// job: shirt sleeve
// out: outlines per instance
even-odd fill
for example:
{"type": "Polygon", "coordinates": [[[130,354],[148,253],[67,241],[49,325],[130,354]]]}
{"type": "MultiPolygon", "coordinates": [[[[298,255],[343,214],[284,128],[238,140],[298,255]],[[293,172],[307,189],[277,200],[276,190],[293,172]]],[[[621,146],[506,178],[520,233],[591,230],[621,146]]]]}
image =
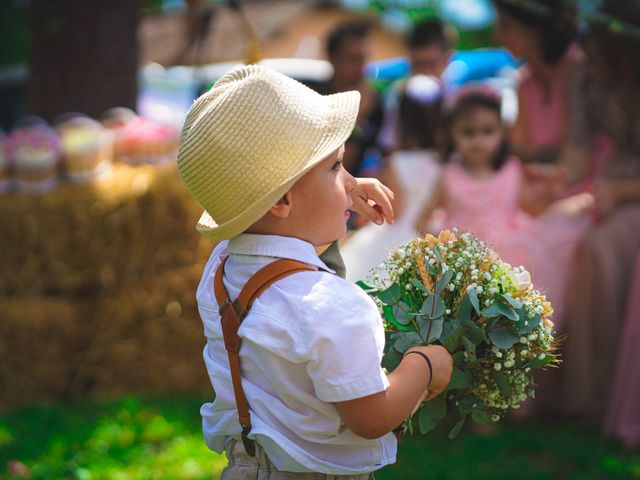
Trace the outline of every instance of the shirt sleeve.
{"type": "Polygon", "coordinates": [[[384,347],[384,333],[382,321],[375,303],[358,286],[332,275],[326,275],[326,281],[318,283],[310,294],[309,303],[316,306],[308,312],[306,339],[307,372],[312,381],[317,397],[326,402],[346,401],[384,391],[390,385],[381,365],[381,361],[384,347]]]}

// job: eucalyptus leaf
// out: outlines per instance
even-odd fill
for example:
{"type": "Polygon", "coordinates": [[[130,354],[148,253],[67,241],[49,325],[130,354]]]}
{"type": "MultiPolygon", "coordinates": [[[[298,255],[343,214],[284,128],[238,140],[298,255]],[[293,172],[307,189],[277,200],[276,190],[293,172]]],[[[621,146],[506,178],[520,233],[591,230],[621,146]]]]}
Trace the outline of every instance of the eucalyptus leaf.
{"type": "Polygon", "coordinates": [[[462,343],[463,345],[468,354],[475,354],[476,350],[476,345],[464,335],[461,337],[462,343]]]}
{"type": "Polygon", "coordinates": [[[453,275],[454,271],[450,269],[445,272],[444,273],[440,279],[436,284],[435,293],[438,294],[448,285],[453,275]]]}
{"type": "Polygon", "coordinates": [[[450,381],[445,390],[463,389],[468,387],[470,383],[467,374],[463,370],[454,367],[452,373],[450,381]]]}
{"type": "Polygon", "coordinates": [[[430,275],[435,277],[438,273],[438,269],[435,265],[430,263],[425,259],[425,264],[430,275]]]}
{"type": "Polygon", "coordinates": [[[501,325],[498,325],[487,333],[492,343],[496,346],[501,349],[507,349],[512,347],[518,340],[518,336],[512,332],[509,328],[501,325]]]}
{"type": "Polygon", "coordinates": [[[458,310],[455,317],[457,324],[461,326],[465,324],[470,320],[471,316],[472,306],[469,294],[465,294],[463,298],[458,307],[458,310]]]}
{"type": "Polygon", "coordinates": [[[391,286],[376,295],[384,304],[389,305],[393,305],[397,303],[401,300],[402,293],[401,288],[398,284],[394,282],[391,286]]]}
{"type": "Polygon", "coordinates": [[[467,419],[467,415],[464,415],[455,425],[451,430],[448,435],[448,438],[451,440],[455,439],[460,432],[465,423],[466,419],[467,419]]]}
{"type": "Polygon", "coordinates": [[[466,332],[469,339],[473,341],[476,346],[484,342],[488,344],[488,339],[485,332],[483,328],[472,322],[468,322],[466,325],[466,332]]]}
{"type": "Polygon", "coordinates": [[[449,352],[452,352],[459,346],[461,337],[465,331],[465,327],[459,327],[452,332],[442,344],[449,352]]]}
{"type": "Polygon", "coordinates": [[[514,298],[511,296],[507,294],[499,294],[498,297],[502,299],[512,307],[513,309],[517,310],[523,307],[523,303],[519,300],[514,298]]]}
{"type": "Polygon", "coordinates": [[[404,325],[398,322],[395,317],[393,313],[393,306],[384,305],[383,308],[384,318],[390,323],[400,330],[403,331],[412,331],[413,327],[410,325],[404,325]]]}
{"type": "Polygon", "coordinates": [[[515,310],[509,306],[504,304],[499,301],[495,301],[492,305],[492,307],[495,306],[498,311],[499,311],[500,315],[504,316],[513,322],[517,321],[519,317],[515,310]]]}
{"type": "Polygon", "coordinates": [[[447,407],[445,395],[439,395],[433,399],[424,403],[419,412],[419,422],[420,432],[424,434],[433,429],[446,415],[447,411],[447,407]]]}
{"type": "Polygon", "coordinates": [[[361,280],[356,282],[356,285],[360,287],[362,289],[369,294],[374,294],[380,291],[379,287],[370,283],[361,280]]]}
{"type": "Polygon", "coordinates": [[[533,317],[529,317],[524,308],[520,312],[520,320],[518,323],[518,332],[522,335],[528,334],[539,325],[541,320],[539,315],[537,312],[533,317]]]}
{"type": "Polygon", "coordinates": [[[492,422],[490,417],[487,413],[480,411],[473,411],[471,414],[472,419],[476,422],[479,423],[488,423],[492,422]]]}
{"type": "Polygon", "coordinates": [[[512,388],[507,379],[505,375],[501,371],[492,370],[491,376],[496,383],[503,397],[507,398],[511,397],[512,393],[512,388]]]}
{"type": "Polygon", "coordinates": [[[394,348],[390,348],[384,355],[382,359],[382,367],[386,369],[389,373],[395,370],[400,363],[402,359],[402,354],[394,348]]]}
{"type": "Polygon", "coordinates": [[[411,282],[411,284],[419,290],[426,293],[427,291],[426,287],[424,285],[420,280],[416,278],[412,278],[410,282],[411,282]]]}
{"type": "Polygon", "coordinates": [[[421,326],[420,331],[421,336],[427,344],[433,343],[434,341],[439,339],[443,331],[444,319],[443,317],[433,319],[426,319],[425,323],[421,326]]]}
{"type": "Polygon", "coordinates": [[[402,302],[400,302],[392,306],[392,312],[394,317],[399,324],[404,325],[408,325],[411,323],[411,319],[408,314],[409,310],[409,306],[402,302]]]}
{"type": "Polygon", "coordinates": [[[471,303],[477,314],[480,315],[481,310],[480,309],[480,304],[476,289],[473,288],[469,290],[468,295],[471,303]]]}
{"type": "Polygon", "coordinates": [[[483,401],[474,395],[469,395],[460,400],[458,404],[458,408],[461,413],[470,413],[473,411],[482,409],[485,405],[483,401]]]}
{"type": "Polygon", "coordinates": [[[446,308],[445,304],[441,297],[438,295],[429,294],[431,295],[427,295],[422,305],[420,312],[421,314],[433,319],[441,317],[445,314],[446,308]]]}
{"type": "Polygon", "coordinates": [[[457,352],[452,355],[453,359],[453,365],[456,367],[460,367],[464,365],[465,361],[464,353],[466,353],[462,351],[458,351],[460,352],[457,352]]]}
{"type": "Polygon", "coordinates": [[[404,333],[397,338],[394,344],[394,348],[401,353],[405,353],[408,349],[414,346],[423,344],[423,340],[418,333],[412,331],[404,333]]]}

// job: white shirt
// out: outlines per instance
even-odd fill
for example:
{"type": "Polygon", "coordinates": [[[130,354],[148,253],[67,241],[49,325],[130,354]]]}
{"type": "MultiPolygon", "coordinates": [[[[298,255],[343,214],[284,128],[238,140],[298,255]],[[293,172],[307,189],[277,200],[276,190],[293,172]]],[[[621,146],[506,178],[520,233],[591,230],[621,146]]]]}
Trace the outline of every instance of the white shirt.
{"type": "Polygon", "coordinates": [[[243,234],[216,246],[206,266],[196,295],[207,342],[203,352],[205,363],[216,394],[215,402],[204,404],[201,409],[205,441],[213,451],[223,452],[225,437],[239,437],[240,432],[227,355],[225,350],[213,284],[214,274],[222,259],[229,254],[225,268],[224,283],[231,299],[235,299],[251,276],[264,266],[280,258],[293,259],[316,266],[322,270],[296,273],[275,283],[256,299],[238,332],[242,342],[240,353],[243,386],[250,408],[253,429],[250,434],[263,448],[278,470],[298,472],[312,471],[329,474],[356,474],[370,472],[395,461],[397,446],[395,436],[390,433],[372,441],[358,436],[343,425],[333,403],[362,397],[386,390],[390,383],[380,366],[384,344],[383,324],[375,303],[358,287],[335,275],[318,257],[313,245],[295,238],[263,235],[243,234]]]}

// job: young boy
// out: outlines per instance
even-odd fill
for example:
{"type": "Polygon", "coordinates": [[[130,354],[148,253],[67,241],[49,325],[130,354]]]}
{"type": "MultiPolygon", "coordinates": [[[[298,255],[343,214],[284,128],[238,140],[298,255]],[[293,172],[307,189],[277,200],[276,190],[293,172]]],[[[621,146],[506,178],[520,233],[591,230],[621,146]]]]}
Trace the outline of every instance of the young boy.
{"type": "Polygon", "coordinates": [[[217,398],[201,408],[205,441],[213,451],[226,450],[229,463],[221,478],[322,479],[337,474],[366,479],[369,473],[395,461],[396,440],[391,431],[409,415],[423,397],[432,398],[443,390],[451,377],[452,357],[440,346],[413,347],[393,373],[386,375],[380,366],[384,340],[383,325],[375,304],[361,289],[337,276],[319,258],[315,249],[343,237],[352,202],[368,197],[341,165],[345,139],[349,137],[358,113],[359,94],[355,91],[324,96],[281,74],[262,66],[241,66],[227,74],[192,105],[183,128],[178,159],[179,174],[205,211],[197,227],[203,234],[222,241],[211,254],[198,289],[197,298],[207,340],[203,355],[217,398]],[[285,265],[295,269],[271,282],[263,282],[266,273],[285,265]]]}

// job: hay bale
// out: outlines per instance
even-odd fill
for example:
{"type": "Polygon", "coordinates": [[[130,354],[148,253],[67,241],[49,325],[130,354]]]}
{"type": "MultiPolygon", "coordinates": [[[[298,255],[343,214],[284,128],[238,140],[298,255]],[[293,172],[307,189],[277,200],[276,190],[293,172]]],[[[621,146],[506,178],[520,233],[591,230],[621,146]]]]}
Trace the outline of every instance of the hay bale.
{"type": "Polygon", "coordinates": [[[205,342],[202,324],[197,311],[195,292],[203,266],[194,266],[167,272],[147,282],[124,285],[118,291],[100,298],[96,306],[93,321],[96,327],[92,341],[71,388],[79,394],[89,385],[94,394],[115,394],[146,391],[161,392],[189,391],[194,392],[210,391],[210,386],[202,358],[202,350],[205,342]]]}
{"type": "Polygon", "coordinates": [[[179,180],[174,167],[157,168],[149,166],[116,165],[112,173],[97,179],[94,183],[81,185],[65,184],[48,194],[39,196],[16,193],[0,197],[0,276],[0,297],[14,295],[64,295],[78,297],[116,288],[124,282],[139,280],[175,268],[195,264],[202,260],[202,242],[207,242],[193,228],[202,210],[179,180]]]}
{"type": "Polygon", "coordinates": [[[86,322],[81,308],[75,303],[64,300],[20,298],[0,300],[0,381],[0,409],[22,404],[57,400],[65,398],[74,375],[74,365],[81,362],[83,354],[91,338],[91,325],[86,322]]]}

